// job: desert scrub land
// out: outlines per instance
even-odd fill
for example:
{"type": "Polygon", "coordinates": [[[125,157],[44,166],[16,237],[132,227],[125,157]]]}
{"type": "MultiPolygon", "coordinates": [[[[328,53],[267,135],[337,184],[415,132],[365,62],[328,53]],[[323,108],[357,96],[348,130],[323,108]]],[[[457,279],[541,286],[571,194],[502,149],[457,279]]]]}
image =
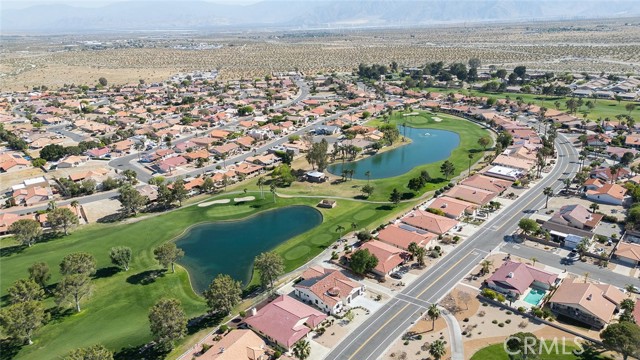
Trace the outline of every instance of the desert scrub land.
{"type": "Polygon", "coordinates": [[[12,38],[5,40],[0,53],[0,88],[8,90],[23,90],[38,85],[59,86],[65,83],[95,83],[99,77],[106,76],[113,84],[135,82],[142,78],[148,81],[161,81],[173,73],[195,70],[219,69],[221,80],[260,77],[272,71],[290,71],[296,69],[306,73],[350,71],[360,63],[377,63],[388,64],[395,60],[402,66],[416,66],[432,61],[465,62],[470,58],[479,58],[484,66],[511,67],[524,64],[528,69],[537,70],[627,74],[640,72],[640,21],[636,19],[607,20],[545,23],[456,26],[396,30],[338,30],[324,31],[320,37],[315,33],[258,33],[250,37],[243,34],[203,35],[184,34],[192,41],[222,44],[222,48],[205,50],[179,50],[172,47],[182,39],[177,35],[167,38],[144,38],[143,34],[131,34],[128,39],[145,39],[138,48],[110,48],[99,50],[69,48],[64,45],[84,40],[110,40],[115,37],[121,39],[125,35],[117,35],[107,38],[103,35],[86,35],[82,37],[46,38],[12,38]]]}

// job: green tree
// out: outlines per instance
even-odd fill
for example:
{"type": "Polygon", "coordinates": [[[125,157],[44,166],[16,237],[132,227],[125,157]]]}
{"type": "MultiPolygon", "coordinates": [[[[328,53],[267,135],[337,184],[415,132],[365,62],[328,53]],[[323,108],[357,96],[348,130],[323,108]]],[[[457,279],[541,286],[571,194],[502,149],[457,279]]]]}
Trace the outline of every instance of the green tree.
{"type": "Polygon", "coordinates": [[[293,353],[296,358],[300,360],[305,360],[310,356],[311,348],[309,342],[306,340],[301,340],[294,344],[293,351],[293,353]]]}
{"type": "Polygon", "coordinates": [[[265,177],[259,177],[257,181],[257,186],[259,187],[261,195],[261,198],[264,199],[264,195],[263,188],[266,182],[264,178],[265,177]]]}
{"type": "Polygon", "coordinates": [[[46,164],[46,160],[41,158],[37,158],[33,160],[32,161],[32,166],[37,167],[41,167],[45,165],[46,164]]]}
{"type": "Polygon", "coordinates": [[[122,174],[126,179],[127,182],[132,185],[136,185],[138,181],[137,178],[137,174],[134,170],[130,169],[127,169],[123,171],[122,174]]]}
{"type": "Polygon", "coordinates": [[[273,288],[274,283],[277,278],[284,273],[284,265],[282,257],[278,254],[272,251],[273,252],[266,252],[262,253],[255,258],[254,266],[260,274],[261,285],[265,289],[273,288]]]}
{"type": "Polygon", "coordinates": [[[215,187],[214,183],[211,177],[206,177],[203,182],[202,188],[203,192],[208,193],[210,193],[215,187]]]}
{"type": "Polygon", "coordinates": [[[447,181],[452,176],[455,171],[455,167],[453,163],[448,160],[444,160],[446,161],[441,165],[440,170],[441,172],[445,177],[447,181]]]}
{"type": "Polygon", "coordinates": [[[611,324],[602,332],[600,334],[604,347],[610,350],[621,354],[624,360],[628,359],[630,357],[637,357],[640,353],[640,326],[630,322],[623,322],[611,324]]]}
{"type": "Polygon", "coordinates": [[[410,190],[412,190],[416,192],[420,190],[425,184],[425,182],[423,178],[419,176],[409,180],[409,182],[407,186],[410,190]]]}
{"type": "Polygon", "coordinates": [[[132,259],[132,251],[130,247],[122,246],[111,247],[109,254],[110,259],[113,264],[121,268],[128,272],[130,263],[132,259]]]}
{"type": "Polygon", "coordinates": [[[553,194],[554,193],[552,188],[550,187],[546,187],[545,189],[544,187],[543,193],[545,196],[546,197],[545,208],[548,208],[548,204],[549,196],[550,198],[553,194]]]}
{"type": "Polygon", "coordinates": [[[496,140],[497,144],[499,144],[502,149],[505,149],[510,146],[513,140],[513,139],[512,135],[504,131],[499,133],[497,138],[496,140]]]}
{"type": "Polygon", "coordinates": [[[81,311],[80,303],[83,298],[87,297],[91,294],[92,288],[89,276],[83,273],[78,274],[73,274],[65,276],[62,279],[58,284],[55,291],[57,305],[60,305],[66,303],[74,304],[77,312],[81,311]]]}
{"type": "Polygon", "coordinates": [[[44,292],[42,288],[39,284],[32,280],[28,279],[19,279],[12,284],[12,286],[7,289],[7,293],[9,302],[13,304],[23,302],[33,301],[37,301],[41,300],[44,296],[44,292]]]}
{"type": "Polygon", "coordinates": [[[51,277],[50,270],[48,264],[44,262],[33,263],[35,264],[28,268],[29,278],[38,284],[44,289],[46,289],[48,280],[49,281],[51,277]]]}
{"type": "Polygon", "coordinates": [[[398,129],[395,125],[391,124],[384,124],[379,127],[379,131],[383,133],[383,138],[389,145],[393,145],[394,142],[399,138],[400,134],[398,129]]]}
{"type": "Polygon", "coordinates": [[[157,201],[162,207],[166,209],[171,207],[172,203],[175,201],[173,192],[168,187],[166,184],[160,184],[158,187],[158,194],[157,201]]]}
{"type": "Polygon", "coordinates": [[[174,342],[180,339],[186,335],[187,325],[187,318],[179,300],[178,299],[161,299],[150,309],[148,317],[150,325],[150,329],[153,335],[154,340],[160,350],[167,351],[173,350],[174,342]]]}
{"type": "Polygon", "coordinates": [[[60,145],[56,144],[50,144],[45,146],[41,149],[39,154],[41,158],[47,161],[57,161],[66,155],[66,152],[64,147],[60,145]]]}
{"type": "Polygon", "coordinates": [[[24,245],[30,247],[35,243],[42,233],[42,229],[39,222],[31,219],[22,219],[13,223],[9,228],[9,232],[14,234],[17,241],[24,245]]]}
{"type": "Polygon", "coordinates": [[[104,77],[100,77],[98,80],[99,84],[104,87],[106,87],[108,84],[108,82],[106,78],[104,77]]]}
{"type": "Polygon", "coordinates": [[[434,357],[435,360],[438,360],[442,358],[446,353],[446,349],[444,341],[438,339],[434,341],[429,345],[429,354],[434,357]]]}
{"type": "Polygon", "coordinates": [[[95,274],[96,270],[96,260],[94,256],[88,253],[82,252],[78,252],[76,253],[72,253],[65,256],[60,264],[60,271],[62,275],[82,274],[91,275],[95,274]]]}
{"type": "Polygon", "coordinates": [[[154,257],[163,267],[167,269],[171,266],[172,273],[175,273],[175,262],[184,256],[184,251],[176,246],[176,244],[172,242],[167,242],[154,249],[154,257]]]}
{"type": "Polygon", "coordinates": [[[539,226],[535,220],[527,218],[523,218],[519,220],[518,227],[527,235],[531,233],[535,232],[539,230],[539,226]]]}
{"type": "Polygon", "coordinates": [[[95,345],[85,348],[79,348],[72,351],[65,356],[62,360],[113,360],[113,352],[101,345],[95,345]]]}
{"type": "Polygon", "coordinates": [[[141,195],[139,191],[131,186],[130,184],[126,184],[119,189],[119,200],[122,206],[122,211],[127,215],[131,214],[135,216],[140,210],[143,206],[147,204],[148,200],[146,196],[141,195]]]}
{"type": "Polygon", "coordinates": [[[480,263],[481,269],[481,273],[484,274],[488,274],[493,266],[493,261],[489,260],[484,260],[480,263]]]}
{"type": "Polygon", "coordinates": [[[437,305],[438,304],[432,303],[429,307],[427,311],[427,315],[432,322],[432,330],[436,329],[435,328],[435,321],[440,317],[441,313],[437,305]]]}
{"type": "Polygon", "coordinates": [[[47,214],[47,219],[54,229],[62,228],[65,235],[69,235],[69,229],[79,224],[79,220],[77,215],[68,208],[57,208],[47,214]]]}
{"type": "Polygon", "coordinates": [[[312,143],[310,148],[305,156],[307,162],[311,165],[313,169],[316,169],[321,172],[327,167],[328,163],[328,142],[324,139],[320,140],[322,141],[316,143],[312,143]]]}
{"type": "Polygon", "coordinates": [[[511,335],[507,340],[505,348],[509,351],[510,355],[509,357],[514,360],[519,359],[519,360],[534,359],[538,358],[539,345],[539,341],[535,335],[531,333],[519,332],[518,333],[511,335]]]}
{"type": "Polygon", "coordinates": [[[426,250],[424,247],[418,247],[415,252],[415,255],[416,261],[419,267],[421,267],[421,268],[425,266],[425,262],[426,250]]]}
{"type": "Polygon", "coordinates": [[[223,315],[227,316],[241,300],[242,290],[242,286],[240,282],[235,280],[228,275],[224,274],[218,274],[211,283],[208,288],[204,293],[204,296],[208,305],[212,312],[217,312],[223,315]]]}
{"type": "Polygon", "coordinates": [[[185,187],[184,180],[180,179],[177,179],[172,185],[172,189],[171,189],[173,196],[173,197],[177,202],[178,200],[179,207],[181,207],[184,200],[188,198],[188,192],[185,187]]]}
{"type": "Polygon", "coordinates": [[[491,143],[491,138],[487,136],[483,136],[478,139],[478,143],[486,152],[486,147],[490,145],[491,143]]]}
{"type": "Polygon", "coordinates": [[[367,184],[367,185],[362,186],[361,191],[365,194],[367,198],[371,196],[375,189],[373,186],[367,184]]]}
{"type": "Polygon", "coordinates": [[[401,195],[399,191],[398,191],[395,187],[390,195],[389,200],[389,201],[396,205],[401,201],[401,195]]]}
{"type": "Polygon", "coordinates": [[[354,272],[358,274],[363,275],[377,266],[378,262],[378,258],[371,254],[368,249],[361,249],[354,252],[350,260],[350,267],[354,272]]]}
{"type": "Polygon", "coordinates": [[[595,213],[595,211],[599,210],[599,205],[596,203],[592,203],[589,205],[589,209],[592,210],[592,213],[595,213]]]}
{"type": "Polygon", "coordinates": [[[3,308],[0,312],[0,325],[6,335],[18,341],[28,344],[33,344],[32,339],[33,333],[41,327],[48,319],[43,307],[41,303],[37,301],[28,301],[14,304],[3,308]]]}

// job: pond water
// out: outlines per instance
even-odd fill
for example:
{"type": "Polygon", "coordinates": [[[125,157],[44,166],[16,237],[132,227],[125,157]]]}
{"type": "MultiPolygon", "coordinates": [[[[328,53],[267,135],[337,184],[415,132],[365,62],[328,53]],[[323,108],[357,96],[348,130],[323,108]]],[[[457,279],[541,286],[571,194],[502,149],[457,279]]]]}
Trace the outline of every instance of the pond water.
{"type": "MultiPolygon", "coordinates": [[[[378,179],[399,176],[418,166],[443,160],[448,158],[453,150],[459,145],[460,139],[457,133],[444,130],[406,127],[406,137],[411,139],[412,143],[364,158],[354,162],[336,163],[329,166],[327,170],[334,175],[341,176],[343,169],[354,170],[353,178],[366,180],[365,172],[371,171],[370,179],[378,179]]],[[[402,138],[403,130],[400,126],[400,133],[402,138]]]]}
{"type": "Polygon", "coordinates": [[[322,214],[317,210],[308,206],[291,206],[263,212],[247,218],[235,221],[222,221],[202,224],[194,227],[176,241],[178,247],[184,250],[185,256],[178,262],[188,270],[193,288],[198,293],[204,291],[216,275],[220,273],[228,274],[245,285],[251,280],[254,258],[261,253],[272,249],[287,240],[311,229],[322,223],[322,214]]]}

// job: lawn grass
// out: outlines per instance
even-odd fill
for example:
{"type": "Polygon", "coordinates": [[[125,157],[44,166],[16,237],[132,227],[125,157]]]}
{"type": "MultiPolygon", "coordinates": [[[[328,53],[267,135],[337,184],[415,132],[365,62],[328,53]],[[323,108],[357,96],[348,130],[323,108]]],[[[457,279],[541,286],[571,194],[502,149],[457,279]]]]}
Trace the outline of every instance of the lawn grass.
{"type": "MultiPolygon", "coordinates": [[[[454,164],[456,169],[454,176],[467,172],[469,162],[468,153],[473,153],[472,164],[483,158],[484,152],[477,142],[480,137],[490,136],[489,131],[474,123],[454,116],[441,113],[432,114],[425,111],[417,111],[419,115],[406,117],[402,115],[408,112],[393,112],[389,120],[390,124],[399,125],[406,122],[406,126],[418,128],[448,130],[457,133],[460,137],[460,145],[453,150],[448,160],[454,164]],[[432,119],[434,116],[440,118],[442,122],[437,122],[432,119]]],[[[370,183],[375,189],[374,193],[367,199],[373,201],[388,201],[390,194],[395,187],[408,198],[416,196],[428,191],[434,190],[446,185],[449,181],[444,178],[440,171],[440,167],[445,160],[440,161],[416,167],[410,171],[402,175],[390,178],[376,179],[371,179],[370,183]],[[422,170],[426,170],[433,179],[422,190],[420,194],[411,191],[407,186],[410,179],[418,176],[422,170]]],[[[316,195],[320,194],[349,197],[361,195],[361,187],[367,184],[367,180],[359,180],[355,179],[336,184],[325,183],[319,184],[314,184],[303,182],[296,182],[290,187],[277,190],[281,193],[295,195],[316,195]]],[[[374,119],[365,124],[376,127],[382,124],[382,119],[374,119]]]]}
{"type": "MultiPolygon", "coordinates": [[[[423,90],[434,92],[445,93],[447,94],[451,92],[467,94],[471,93],[472,96],[491,97],[498,99],[506,99],[508,96],[513,102],[518,97],[522,98],[524,103],[532,103],[538,106],[543,106],[549,109],[555,109],[567,112],[566,101],[572,97],[549,96],[534,94],[502,93],[489,93],[473,90],[429,88],[423,90]],[[555,102],[560,101],[560,107],[556,109],[555,102]]],[[[622,101],[619,103],[614,100],[596,99],[594,109],[588,109],[586,105],[582,106],[574,115],[581,120],[586,113],[586,118],[596,122],[599,118],[603,119],[608,118],[613,122],[617,122],[615,116],[621,114],[628,115],[629,111],[624,108],[630,101],[622,101]]],[[[630,115],[635,118],[640,114],[640,107],[637,107],[630,115]]],[[[594,102],[594,99],[588,98],[583,98],[584,104],[588,101],[594,102]]]]}
{"type": "MultiPolygon", "coordinates": [[[[83,311],[78,314],[70,313],[52,321],[34,335],[35,344],[21,348],[15,359],[56,358],[75,348],[101,343],[114,351],[143,344],[151,339],[147,319],[148,309],[161,297],[174,297],[180,300],[189,318],[206,312],[205,301],[194,293],[189,283],[187,271],[180,267],[176,267],[176,274],[166,273],[150,284],[140,284],[141,274],[161,268],[153,258],[153,248],[162,243],[176,238],[189,226],[207,221],[226,220],[245,217],[267,209],[291,205],[316,205],[317,199],[278,198],[275,204],[270,193],[266,193],[265,198],[243,204],[214,205],[207,207],[191,206],[129,224],[95,224],[82,227],[68,236],[54,239],[3,257],[0,263],[0,291],[5,296],[8,287],[17,279],[27,277],[27,267],[36,262],[43,261],[49,264],[53,274],[51,284],[60,280],[58,265],[65,255],[77,251],[89,252],[96,257],[99,269],[92,296],[82,303],[83,311]],[[113,273],[108,256],[109,248],[125,244],[133,249],[133,261],[129,271],[113,273]]],[[[278,246],[275,250],[284,257],[287,272],[293,270],[315,256],[339,237],[334,228],[339,224],[348,229],[354,221],[359,228],[376,226],[385,219],[415,204],[408,203],[395,207],[345,201],[340,201],[335,209],[322,209],[323,224],[278,246]]],[[[45,302],[46,307],[54,307],[53,299],[49,298],[45,302]]]]}
{"type": "MultiPolygon", "coordinates": [[[[555,353],[555,348],[551,352],[547,354],[543,347],[543,353],[539,355],[539,359],[546,360],[573,360],[580,359],[582,358],[571,353],[574,350],[578,350],[578,347],[573,344],[572,340],[567,339],[567,343],[563,350],[561,338],[559,339],[557,344],[558,354],[555,353]]],[[[509,356],[504,349],[502,342],[497,344],[493,344],[479,350],[471,358],[471,360],[509,360],[509,356]]],[[[595,355],[595,357],[589,358],[596,360],[605,358],[595,355]]],[[[548,347],[550,347],[552,342],[546,341],[548,347]]]]}

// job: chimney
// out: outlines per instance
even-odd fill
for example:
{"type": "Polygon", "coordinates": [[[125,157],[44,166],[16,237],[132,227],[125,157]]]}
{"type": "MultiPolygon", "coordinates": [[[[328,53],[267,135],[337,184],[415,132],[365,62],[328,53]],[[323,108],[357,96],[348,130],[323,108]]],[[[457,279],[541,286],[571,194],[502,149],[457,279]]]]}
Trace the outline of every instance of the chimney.
{"type": "Polygon", "coordinates": [[[220,347],[219,353],[224,353],[225,349],[224,347],[220,347]]]}
{"type": "Polygon", "coordinates": [[[589,294],[586,299],[589,301],[592,300],[592,294],[589,294]]]}
{"type": "Polygon", "coordinates": [[[255,307],[253,308],[251,308],[250,313],[251,316],[255,316],[257,313],[257,311],[255,307]]]}
{"type": "Polygon", "coordinates": [[[513,272],[509,272],[507,276],[507,278],[513,278],[514,277],[514,273],[513,272]]]}

